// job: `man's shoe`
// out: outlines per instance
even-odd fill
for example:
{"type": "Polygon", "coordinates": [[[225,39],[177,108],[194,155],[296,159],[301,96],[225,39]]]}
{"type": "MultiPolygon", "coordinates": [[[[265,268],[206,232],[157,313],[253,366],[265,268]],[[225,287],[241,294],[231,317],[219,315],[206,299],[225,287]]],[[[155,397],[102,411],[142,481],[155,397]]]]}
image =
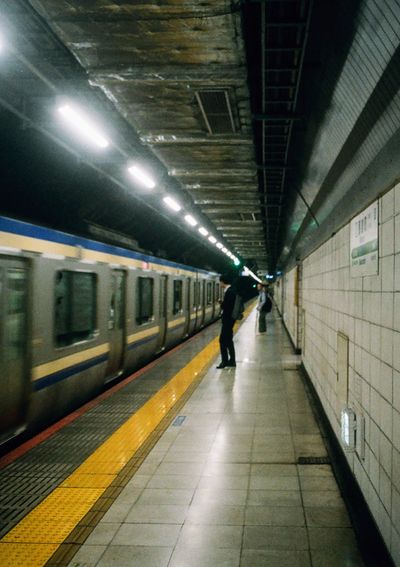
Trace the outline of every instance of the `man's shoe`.
{"type": "Polygon", "coordinates": [[[226,367],[227,365],[228,364],[221,363],[215,368],[220,369],[222,369],[226,367]]]}
{"type": "Polygon", "coordinates": [[[226,367],[236,367],[236,363],[234,362],[228,362],[226,365],[226,367]]]}

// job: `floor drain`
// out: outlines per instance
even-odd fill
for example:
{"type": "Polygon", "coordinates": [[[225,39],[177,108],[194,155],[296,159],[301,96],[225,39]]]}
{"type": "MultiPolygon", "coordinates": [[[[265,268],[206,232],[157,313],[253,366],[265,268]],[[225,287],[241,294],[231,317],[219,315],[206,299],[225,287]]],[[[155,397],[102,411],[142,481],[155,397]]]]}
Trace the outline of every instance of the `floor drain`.
{"type": "Polygon", "coordinates": [[[330,464],[330,460],[328,456],[324,457],[299,457],[298,460],[298,464],[309,465],[326,465],[330,464]]]}
{"type": "Polygon", "coordinates": [[[183,416],[181,415],[176,417],[172,424],[172,426],[181,426],[186,418],[186,416],[183,416]]]}

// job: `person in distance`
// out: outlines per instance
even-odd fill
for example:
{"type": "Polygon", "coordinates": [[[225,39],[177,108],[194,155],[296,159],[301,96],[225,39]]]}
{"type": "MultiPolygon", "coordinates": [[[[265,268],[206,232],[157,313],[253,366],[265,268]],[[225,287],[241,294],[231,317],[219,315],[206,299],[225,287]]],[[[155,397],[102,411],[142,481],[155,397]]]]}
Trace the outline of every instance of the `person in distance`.
{"type": "Polygon", "coordinates": [[[257,288],[259,293],[259,297],[257,306],[258,316],[258,333],[265,333],[267,329],[266,328],[266,317],[267,313],[266,309],[267,291],[267,286],[263,283],[258,283],[257,288]]]}
{"type": "Polygon", "coordinates": [[[233,341],[233,332],[234,320],[232,316],[232,312],[234,307],[236,296],[235,292],[232,288],[232,278],[228,275],[222,275],[220,278],[221,285],[224,290],[224,296],[221,305],[222,312],[221,317],[222,326],[219,339],[221,356],[221,361],[217,368],[222,369],[228,367],[236,367],[235,352],[233,341]]]}

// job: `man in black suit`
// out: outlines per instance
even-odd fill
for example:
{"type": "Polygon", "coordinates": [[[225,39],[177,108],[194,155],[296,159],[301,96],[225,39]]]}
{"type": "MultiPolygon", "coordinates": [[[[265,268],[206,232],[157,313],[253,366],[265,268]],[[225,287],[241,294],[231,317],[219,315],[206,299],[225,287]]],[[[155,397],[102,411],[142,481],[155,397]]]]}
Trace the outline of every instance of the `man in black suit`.
{"type": "Polygon", "coordinates": [[[219,339],[221,356],[221,361],[217,368],[222,369],[228,367],[236,367],[235,352],[233,341],[233,332],[234,320],[232,316],[233,307],[235,303],[236,295],[231,286],[232,280],[229,275],[221,275],[220,280],[221,284],[224,289],[224,297],[221,304],[222,313],[221,315],[222,325],[219,339]]]}

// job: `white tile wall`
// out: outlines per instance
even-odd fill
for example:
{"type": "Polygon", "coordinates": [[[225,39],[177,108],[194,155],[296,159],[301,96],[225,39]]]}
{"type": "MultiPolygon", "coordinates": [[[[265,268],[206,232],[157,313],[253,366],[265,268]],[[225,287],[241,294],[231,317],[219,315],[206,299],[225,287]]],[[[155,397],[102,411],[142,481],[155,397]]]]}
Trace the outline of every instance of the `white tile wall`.
{"type": "Polygon", "coordinates": [[[285,324],[288,329],[293,342],[296,347],[298,347],[297,325],[298,309],[295,305],[295,290],[296,272],[296,268],[287,274],[285,274],[284,280],[284,284],[285,303],[283,315],[284,320],[285,324]]]}
{"type": "MultiPolygon", "coordinates": [[[[364,460],[356,454],[346,455],[382,534],[396,564],[400,567],[400,183],[379,199],[379,274],[375,276],[352,278],[350,274],[349,242],[350,226],[346,226],[317,250],[304,260],[302,281],[303,289],[302,305],[306,314],[304,363],[335,432],[339,433],[339,424],[336,410],[337,332],[342,330],[349,338],[349,403],[357,412],[365,417],[366,437],[364,460]]],[[[286,304],[288,329],[295,340],[294,309],[286,304]]],[[[284,277],[290,287],[294,279],[294,270],[284,277]]]]}

